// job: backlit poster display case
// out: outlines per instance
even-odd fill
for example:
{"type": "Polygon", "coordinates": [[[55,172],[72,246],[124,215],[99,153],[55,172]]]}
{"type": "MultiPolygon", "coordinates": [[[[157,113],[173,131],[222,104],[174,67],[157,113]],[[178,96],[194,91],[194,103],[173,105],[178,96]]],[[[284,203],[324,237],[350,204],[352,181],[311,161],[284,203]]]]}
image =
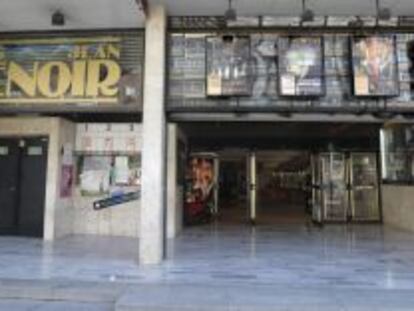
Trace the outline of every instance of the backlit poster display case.
{"type": "Polygon", "coordinates": [[[353,38],[351,43],[352,51],[353,87],[355,96],[397,96],[399,93],[398,76],[397,61],[395,43],[395,36],[370,36],[368,37],[359,37],[353,38]]]}
{"type": "Polygon", "coordinates": [[[279,92],[281,96],[298,96],[309,97],[322,96],[325,92],[324,79],[323,75],[324,71],[323,58],[323,42],[321,37],[281,37],[278,43],[279,56],[278,60],[279,66],[279,92]]]}
{"type": "Polygon", "coordinates": [[[186,225],[209,222],[212,216],[216,211],[217,199],[216,190],[217,192],[218,159],[215,154],[205,154],[191,154],[187,163],[185,178],[185,194],[184,217],[184,221],[186,225]]]}
{"type": "Polygon", "coordinates": [[[249,96],[252,92],[252,87],[250,63],[250,38],[246,36],[238,36],[224,35],[226,36],[206,37],[206,52],[207,56],[206,65],[207,69],[206,78],[206,92],[207,96],[249,96]]]}

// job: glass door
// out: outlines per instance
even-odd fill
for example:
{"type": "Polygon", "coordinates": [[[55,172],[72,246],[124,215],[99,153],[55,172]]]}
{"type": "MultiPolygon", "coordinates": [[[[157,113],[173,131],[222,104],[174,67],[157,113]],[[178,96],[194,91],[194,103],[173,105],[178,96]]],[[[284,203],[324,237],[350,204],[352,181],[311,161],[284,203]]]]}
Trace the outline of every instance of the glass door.
{"type": "Polygon", "coordinates": [[[347,221],[348,207],[347,175],[345,154],[341,153],[335,153],[325,153],[320,155],[321,177],[321,193],[322,209],[324,221],[338,221],[342,222],[347,221]]]}
{"type": "Polygon", "coordinates": [[[360,221],[380,221],[379,195],[378,176],[377,161],[377,157],[375,153],[352,153],[351,156],[351,196],[351,207],[353,220],[360,221]]]}
{"type": "Polygon", "coordinates": [[[322,180],[320,170],[321,166],[320,163],[321,163],[319,155],[313,154],[311,157],[312,182],[312,219],[314,222],[321,223],[323,222],[322,203],[322,193],[321,188],[322,180]]]}

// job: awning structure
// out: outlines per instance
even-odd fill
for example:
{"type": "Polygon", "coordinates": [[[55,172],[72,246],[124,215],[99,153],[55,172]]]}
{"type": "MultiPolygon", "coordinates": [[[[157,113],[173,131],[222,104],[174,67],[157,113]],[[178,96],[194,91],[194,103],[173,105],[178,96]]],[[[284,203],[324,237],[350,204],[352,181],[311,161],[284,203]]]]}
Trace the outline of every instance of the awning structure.
{"type": "MultiPolygon", "coordinates": [[[[289,16],[300,16],[302,12],[302,0],[254,0],[233,0],[231,5],[236,9],[239,16],[256,16],[260,15],[289,16]]],[[[351,15],[368,16],[376,15],[376,10],[375,1],[371,0],[307,0],[306,4],[308,8],[313,10],[316,16],[347,16],[351,15]]],[[[149,0],[149,4],[156,4],[160,3],[166,5],[169,15],[195,15],[202,16],[223,15],[228,6],[228,0],[149,0]]],[[[414,15],[414,8],[412,4],[412,0],[380,0],[381,7],[391,7],[393,16],[414,15]]]]}
{"type": "Polygon", "coordinates": [[[52,31],[71,30],[84,30],[134,28],[144,28],[145,16],[144,10],[147,6],[145,0],[47,0],[14,0],[12,1],[1,1],[0,20],[0,32],[52,31]],[[63,14],[65,20],[64,25],[56,26],[51,24],[52,14],[58,11],[63,14]]]}

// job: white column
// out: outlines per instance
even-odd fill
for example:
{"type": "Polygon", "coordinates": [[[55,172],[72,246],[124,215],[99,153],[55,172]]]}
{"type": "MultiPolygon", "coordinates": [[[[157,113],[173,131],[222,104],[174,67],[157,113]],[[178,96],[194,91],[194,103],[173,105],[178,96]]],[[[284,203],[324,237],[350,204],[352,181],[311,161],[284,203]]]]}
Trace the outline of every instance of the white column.
{"type": "Polygon", "coordinates": [[[163,6],[149,6],[146,24],[144,92],[143,117],[143,138],[142,161],[142,181],[139,254],[140,264],[158,264],[163,260],[164,254],[165,224],[165,196],[166,180],[165,176],[166,142],[166,123],[164,109],[165,89],[166,13],[163,6]]]}

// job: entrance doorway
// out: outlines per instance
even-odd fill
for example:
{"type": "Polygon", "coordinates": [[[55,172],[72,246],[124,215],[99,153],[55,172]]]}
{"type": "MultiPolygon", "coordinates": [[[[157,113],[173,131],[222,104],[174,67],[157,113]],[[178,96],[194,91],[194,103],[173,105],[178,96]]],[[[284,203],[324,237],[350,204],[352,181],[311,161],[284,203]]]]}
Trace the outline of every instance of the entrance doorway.
{"type": "Polygon", "coordinates": [[[218,152],[219,158],[218,184],[218,207],[217,220],[226,224],[237,224],[244,223],[249,219],[248,198],[248,177],[249,173],[247,170],[247,152],[243,150],[234,151],[234,150],[227,151],[218,152]]]}
{"type": "MultiPolygon", "coordinates": [[[[185,210],[191,210],[194,206],[212,216],[202,218],[208,223],[215,221],[224,224],[244,224],[251,223],[268,225],[291,224],[306,225],[312,222],[322,223],[375,222],[381,222],[379,170],[378,160],[379,128],[377,124],[329,123],[318,124],[314,123],[204,123],[181,123],[182,132],[186,135],[190,159],[193,154],[206,153],[214,154],[218,164],[218,171],[209,180],[216,180],[215,186],[209,185],[208,189],[217,188],[218,198],[209,204],[193,204],[193,196],[186,196],[185,210]],[[209,206],[214,208],[209,214],[209,206]]],[[[191,182],[186,188],[187,193],[192,194],[191,185],[198,183],[191,182]]],[[[188,174],[190,182],[197,179],[188,174]]],[[[187,172],[198,172],[188,168],[187,172]]],[[[204,196],[210,199],[214,196],[204,196]]]]}
{"type": "Polygon", "coordinates": [[[255,217],[254,222],[260,224],[303,224],[310,221],[309,204],[309,197],[310,161],[310,157],[309,153],[305,151],[285,150],[279,150],[275,151],[260,151],[256,152],[256,189],[256,210],[253,214],[255,217]]]}
{"type": "Polygon", "coordinates": [[[18,139],[6,138],[0,138],[0,207],[1,211],[0,224],[0,235],[19,235],[35,237],[43,237],[44,210],[47,161],[48,142],[47,138],[38,137],[36,138],[22,138],[18,139]]]}
{"type": "Polygon", "coordinates": [[[312,158],[312,177],[313,191],[312,189],[313,220],[319,222],[345,222],[349,221],[358,222],[370,221],[378,223],[381,219],[381,214],[379,196],[379,180],[377,154],[372,152],[331,152],[314,155],[312,158]]]}

